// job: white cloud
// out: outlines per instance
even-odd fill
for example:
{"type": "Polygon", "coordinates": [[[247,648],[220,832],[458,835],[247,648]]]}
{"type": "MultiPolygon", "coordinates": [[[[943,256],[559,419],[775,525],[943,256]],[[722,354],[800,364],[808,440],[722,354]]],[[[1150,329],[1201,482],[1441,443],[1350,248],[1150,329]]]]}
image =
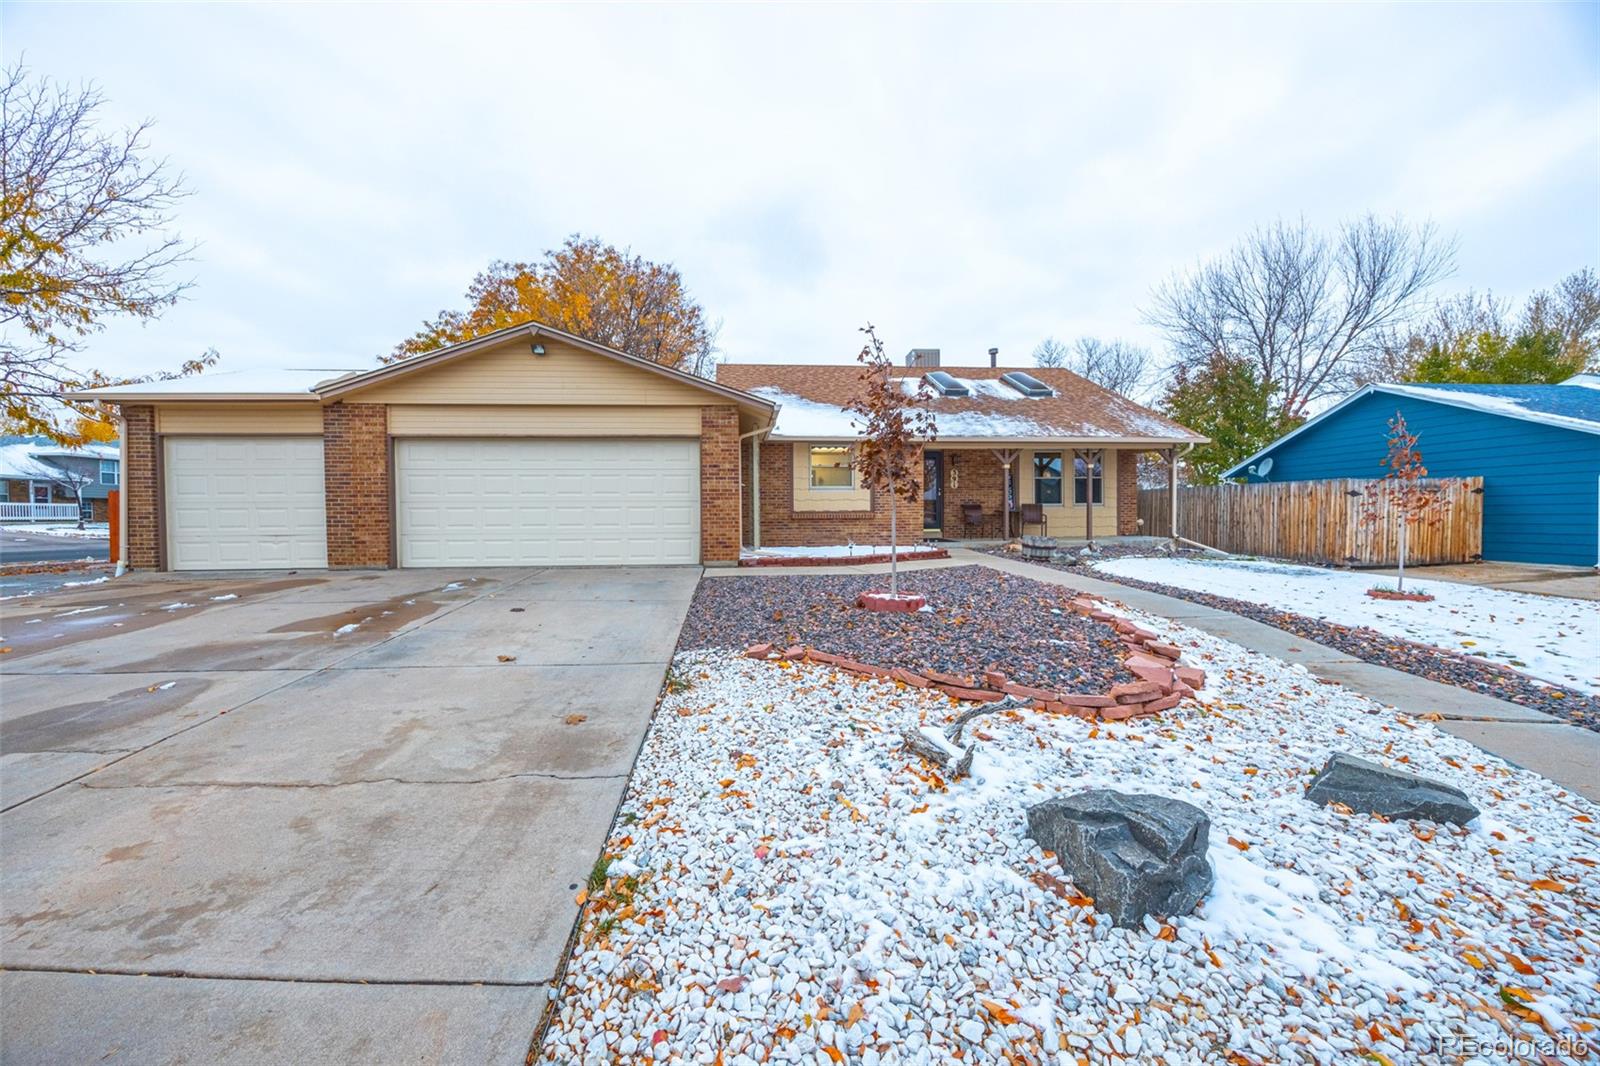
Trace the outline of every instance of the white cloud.
{"type": "Polygon", "coordinates": [[[230,366],[376,354],[461,295],[473,273],[493,258],[530,258],[579,230],[676,262],[714,319],[732,358],[839,360],[859,347],[855,327],[870,316],[897,348],[928,344],[976,360],[992,343],[1021,363],[1041,336],[1093,332],[1153,341],[1138,312],[1152,285],[1278,213],[1324,223],[1369,209],[1436,219],[1462,236],[1462,283],[1514,293],[1600,259],[1594,17],[1580,7],[1188,7],[135,6],[8,8],[7,42],[42,74],[100,80],[119,120],[156,116],[155,145],[189,174],[196,191],[179,220],[203,245],[190,301],[150,327],[115,326],[93,340],[87,360],[112,370],[150,370],[214,344],[230,366]]]}

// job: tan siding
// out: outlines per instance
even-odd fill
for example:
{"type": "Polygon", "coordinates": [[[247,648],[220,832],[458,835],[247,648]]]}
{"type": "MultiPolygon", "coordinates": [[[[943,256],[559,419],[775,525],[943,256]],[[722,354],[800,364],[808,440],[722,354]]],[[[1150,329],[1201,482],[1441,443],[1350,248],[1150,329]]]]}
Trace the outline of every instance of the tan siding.
{"type": "MultiPolygon", "coordinates": [[[[1022,450],[1019,466],[1018,501],[1025,503],[1034,503],[1033,458],[1036,452],[1060,453],[1063,459],[1063,505],[1045,507],[1050,534],[1059,538],[1083,538],[1085,525],[1084,504],[1072,504],[1074,451],[1071,447],[1022,450]]],[[[1093,506],[1093,536],[1098,537],[1117,536],[1117,450],[1105,449],[1102,461],[1103,501],[1093,506]]],[[[1038,531],[1030,526],[1030,532],[1038,531]]]]}
{"type": "Polygon", "coordinates": [[[521,339],[445,362],[438,366],[351,393],[349,398],[367,403],[418,404],[692,405],[698,409],[708,398],[703,391],[647,370],[627,365],[610,358],[556,342],[544,342],[546,355],[533,356],[527,339],[521,339]]]}
{"type": "Polygon", "coordinates": [[[530,437],[698,437],[701,430],[700,407],[657,407],[431,404],[427,405],[392,405],[389,410],[389,432],[395,436],[530,437]]]}
{"type": "Polygon", "coordinates": [[[851,490],[835,489],[816,490],[810,486],[810,443],[793,443],[793,510],[797,512],[863,512],[872,510],[871,490],[861,487],[859,473],[852,473],[857,487],[851,490]]]}
{"type": "Polygon", "coordinates": [[[217,404],[163,405],[156,408],[156,431],[163,434],[248,435],[276,434],[293,435],[307,434],[322,435],[323,419],[320,405],[314,402],[296,404],[221,403],[217,404]]]}

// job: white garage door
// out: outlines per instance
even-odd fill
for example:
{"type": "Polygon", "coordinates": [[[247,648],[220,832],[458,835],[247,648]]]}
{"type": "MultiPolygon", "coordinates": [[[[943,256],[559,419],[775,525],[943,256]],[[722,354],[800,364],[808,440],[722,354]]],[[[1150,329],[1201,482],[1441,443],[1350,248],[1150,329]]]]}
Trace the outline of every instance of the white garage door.
{"type": "Polygon", "coordinates": [[[396,507],[399,561],[401,566],[681,564],[700,561],[699,443],[695,440],[510,439],[479,440],[400,440],[396,446],[396,507]]]}
{"type": "Polygon", "coordinates": [[[164,464],[167,563],[174,570],[282,568],[319,568],[327,566],[323,452],[323,440],[312,437],[166,437],[164,464]]]}

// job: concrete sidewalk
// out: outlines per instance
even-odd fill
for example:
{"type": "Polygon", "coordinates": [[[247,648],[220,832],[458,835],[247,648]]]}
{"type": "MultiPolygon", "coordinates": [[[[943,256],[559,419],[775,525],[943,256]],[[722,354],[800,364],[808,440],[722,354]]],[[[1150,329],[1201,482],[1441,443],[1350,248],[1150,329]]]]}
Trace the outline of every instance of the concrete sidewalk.
{"type": "MultiPolygon", "coordinates": [[[[1534,771],[1596,802],[1600,802],[1600,733],[1574,726],[1543,712],[1364,661],[1277,628],[1223,610],[1081,574],[951,546],[949,559],[901,563],[902,572],[975,564],[1102,597],[1157,616],[1167,618],[1280,660],[1303,665],[1313,676],[1334,682],[1410,715],[1440,715],[1439,726],[1512,763],[1534,771]]],[[[707,577],[777,576],[802,572],[780,568],[747,568],[706,572],[707,577]]],[[[887,572],[886,564],[805,568],[804,573],[866,574],[887,572]]]]}

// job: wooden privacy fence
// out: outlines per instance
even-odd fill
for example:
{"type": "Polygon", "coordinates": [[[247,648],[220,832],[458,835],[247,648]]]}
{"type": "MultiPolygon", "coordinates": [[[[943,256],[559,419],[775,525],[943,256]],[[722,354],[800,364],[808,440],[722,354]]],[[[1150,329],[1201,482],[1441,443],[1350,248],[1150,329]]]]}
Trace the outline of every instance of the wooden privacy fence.
{"type": "MultiPolygon", "coordinates": [[[[1398,563],[1398,525],[1384,496],[1381,521],[1371,527],[1361,522],[1365,488],[1375,480],[1351,478],[1296,482],[1213,485],[1179,488],[1177,535],[1223,551],[1299,561],[1360,567],[1388,567],[1398,563]]],[[[1425,479],[1418,484],[1436,489],[1441,499],[1436,523],[1414,522],[1408,531],[1407,566],[1474,561],[1482,556],[1483,478],[1425,479]]],[[[1146,535],[1166,536],[1171,530],[1169,489],[1140,489],[1137,510],[1146,535]]]]}

